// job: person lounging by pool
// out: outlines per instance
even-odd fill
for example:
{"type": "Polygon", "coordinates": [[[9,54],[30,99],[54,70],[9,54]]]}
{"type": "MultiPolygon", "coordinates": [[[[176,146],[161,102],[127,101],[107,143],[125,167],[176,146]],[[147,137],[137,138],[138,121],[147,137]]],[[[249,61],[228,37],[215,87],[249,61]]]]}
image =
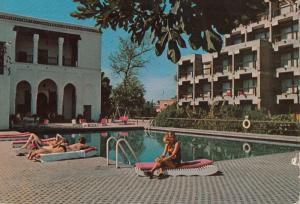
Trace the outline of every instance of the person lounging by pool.
{"type": "Polygon", "coordinates": [[[163,170],[169,168],[175,168],[180,166],[181,162],[181,144],[178,140],[177,142],[174,132],[168,132],[164,137],[164,141],[165,145],[164,150],[161,156],[155,159],[155,163],[153,167],[150,171],[144,171],[145,175],[151,177],[149,178],[153,178],[153,174],[155,170],[160,169],[159,173],[159,177],[160,179],[163,175],[163,170]]]}
{"type": "Polygon", "coordinates": [[[66,152],[67,150],[66,146],[62,144],[59,145],[51,148],[43,148],[33,151],[28,155],[28,159],[31,160],[37,156],[37,155],[42,154],[49,154],[53,153],[66,152]]]}
{"type": "Polygon", "coordinates": [[[70,145],[59,144],[58,146],[52,146],[52,148],[47,148],[43,147],[37,150],[33,151],[28,155],[28,159],[31,160],[36,157],[40,154],[48,154],[62,152],[72,151],[76,151],[88,148],[89,147],[86,143],[86,141],[85,137],[82,136],[77,143],[70,145]]]}
{"type": "Polygon", "coordinates": [[[29,150],[35,149],[39,149],[43,147],[48,146],[51,148],[54,146],[55,147],[59,146],[59,145],[64,143],[65,141],[64,137],[57,133],[54,141],[51,141],[43,142],[36,134],[32,133],[25,144],[20,148],[23,149],[31,149],[29,150]]]}
{"type": "Polygon", "coordinates": [[[70,145],[67,146],[67,151],[76,151],[85,149],[89,147],[86,143],[86,138],[82,136],[79,138],[79,141],[77,143],[70,145]]]}

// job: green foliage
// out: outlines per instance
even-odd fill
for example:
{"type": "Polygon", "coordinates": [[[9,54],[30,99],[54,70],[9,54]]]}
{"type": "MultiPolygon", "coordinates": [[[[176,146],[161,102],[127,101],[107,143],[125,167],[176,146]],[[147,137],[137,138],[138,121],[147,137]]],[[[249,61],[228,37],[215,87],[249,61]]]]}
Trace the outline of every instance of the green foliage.
{"type": "Polygon", "coordinates": [[[126,83],[130,78],[139,76],[138,75],[138,71],[143,68],[144,68],[146,63],[148,62],[145,58],[145,54],[151,50],[152,48],[148,45],[143,43],[140,45],[131,42],[129,39],[119,38],[119,48],[118,52],[114,53],[111,53],[109,57],[110,63],[113,73],[114,73],[121,76],[123,82],[126,83]]]}
{"type": "Polygon", "coordinates": [[[247,132],[269,134],[292,135],[300,135],[300,124],[295,122],[290,115],[280,115],[268,116],[267,112],[263,110],[252,110],[247,108],[243,108],[239,106],[224,105],[217,107],[210,107],[215,109],[214,114],[211,114],[212,111],[206,111],[197,107],[194,111],[189,107],[181,107],[177,108],[175,104],[171,106],[169,106],[164,110],[158,114],[155,120],[157,126],[170,127],[186,128],[190,128],[208,130],[230,131],[241,132],[247,132]],[[249,129],[244,129],[242,125],[246,115],[249,119],[251,121],[251,125],[249,129]]]}
{"type": "Polygon", "coordinates": [[[141,104],[144,104],[145,102],[144,96],[145,90],[143,86],[137,78],[133,77],[134,78],[129,79],[127,84],[125,85],[124,83],[120,83],[117,87],[113,88],[112,96],[112,100],[115,108],[118,106],[125,110],[126,108],[128,111],[130,116],[142,115],[141,114],[142,108],[141,104]]]}
{"type": "Polygon", "coordinates": [[[139,116],[144,117],[153,117],[157,115],[154,103],[149,101],[146,101],[144,104],[142,109],[141,110],[141,115],[139,116]]]}
{"type": "Polygon", "coordinates": [[[255,20],[258,14],[264,11],[266,6],[263,0],[249,0],[245,1],[241,0],[225,0],[227,1],[214,0],[154,0],[72,0],[80,4],[75,12],[71,14],[74,17],[80,19],[94,18],[100,30],[110,28],[114,30],[120,28],[127,32],[131,35],[131,41],[141,45],[147,32],[152,34],[152,42],[155,46],[155,51],[157,55],[161,55],[167,46],[167,57],[175,63],[180,59],[181,55],[179,47],[186,48],[187,41],[194,50],[202,48],[206,51],[211,52],[220,51],[222,44],[221,34],[229,33],[232,29],[240,24],[247,24],[251,20],[255,20]]]}
{"type": "Polygon", "coordinates": [[[110,96],[112,91],[112,86],[110,84],[110,79],[107,77],[106,77],[104,72],[101,72],[101,118],[108,116],[111,113],[112,109],[111,100],[110,96]]]}
{"type": "Polygon", "coordinates": [[[145,58],[145,54],[151,50],[151,48],[149,45],[142,43],[139,46],[137,43],[133,43],[128,39],[119,38],[119,48],[118,52],[111,54],[109,58],[113,72],[121,77],[122,82],[113,89],[113,94],[112,98],[114,105],[114,110],[116,107],[120,107],[123,109],[128,111],[131,117],[136,116],[142,116],[142,114],[153,115],[153,105],[151,110],[150,104],[146,103],[144,98],[145,90],[142,83],[138,80],[138,73],[140,69],[144,68],[145,64],[148,62],[145,58]],[[142,109],[144,105],[145,109],[142,109]]]}

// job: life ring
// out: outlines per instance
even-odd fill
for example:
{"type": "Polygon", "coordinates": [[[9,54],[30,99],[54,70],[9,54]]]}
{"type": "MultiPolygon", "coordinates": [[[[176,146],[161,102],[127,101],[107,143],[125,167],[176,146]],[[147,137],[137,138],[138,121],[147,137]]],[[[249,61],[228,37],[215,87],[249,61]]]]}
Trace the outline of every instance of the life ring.
{"type": "Polygon", "coordinates": [[[249,143],[244,143],[243,146],[243,151],[246,153],[250,153],[251,151],[251,147],[249,143]]]}
{"type": "Polygon", "coordinates": [[[244,119],[244,120],[242,124],[243,128],[248,129],[250,128],[251,124],[250,120],[248,119],[244,119]]]}

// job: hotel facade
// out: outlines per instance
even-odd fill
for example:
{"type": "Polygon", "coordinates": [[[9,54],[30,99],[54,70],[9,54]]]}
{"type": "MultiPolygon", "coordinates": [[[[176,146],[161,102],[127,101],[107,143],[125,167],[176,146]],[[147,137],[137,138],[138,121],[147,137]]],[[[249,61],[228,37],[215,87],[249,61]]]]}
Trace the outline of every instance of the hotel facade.
{"type": "Polygon", "coordinates": [[[101,72],[100,67],[101,63],[100,59],[101,51],[101,36],[97,29],[93,28],[62,23],[15,15],[4,13],[0,13],[0,118],[0,129],[5,129],[9,128],[9,119],[10,115],[37,115],[41,118],[46,118],[50,114],[61,115],[66,119],[70,119],[74,118],[80,114],[89,120],[98,120],[100,112],[101,102],[101,72]]]}
{"type": "Polygon", "coordinates": [[[259,109],[263,108],[273,113],[300,113],[300,64],[299,55],[300,43],[299,39],[300,35],[299,22],[300,18],[299,9],[299,1],[292,3],[289,1],[266,1],[267,6],[267,10],[263,13],[259,15],[258,21],[249,23],[249,25],[236,27],[231,33],[224,36],[224,44],[220,53],[211,53],[200,55],[196,54],[182,57],[177,66],[177,101],[180,106],[189,105],[195,107],[207,108],[212,105],[227,104],[245,106],[259,109]]]}

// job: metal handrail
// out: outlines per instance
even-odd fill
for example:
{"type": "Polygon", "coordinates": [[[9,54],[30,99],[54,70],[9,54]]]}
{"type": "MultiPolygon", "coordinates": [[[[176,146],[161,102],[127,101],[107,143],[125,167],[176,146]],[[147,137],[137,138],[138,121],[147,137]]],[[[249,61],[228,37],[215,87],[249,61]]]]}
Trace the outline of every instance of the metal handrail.
{"type": "MultiPolygon", "coordinates": [[[[118,140],[114,137],[111,137],[107,140],[106,145],[106,151],[107,161],[107,165],[109,165],[109,155],[108,157],[109,153],[109,144],[111,140],[117,141],[116,142],[117,144],[118,140]]],[[[120,145],[121,150],[125,156],[126,158],[129,162],[130,164],[130,160],[127,153],[126,153],[124,148],[121,146],[120,145]]]]}
{"type": "MultiPolygon", "coordinates": [[[[124,142],[127,146],[131,152],[134,157],[136,161],[139,161],[131,146],[128,142],[128,141],[123,138],[122,138],[118,139],[118,140],[116,144],[116,168],[119,168],[118,164],[119,164],[118,160],[118,156],[119,148],[120,147],[123,152],[122,148],[121,143],[122,142],[124,142]]],[[[131,164],[129,158],[127,158],[129,162],[130,166],[131,164]]]]}

